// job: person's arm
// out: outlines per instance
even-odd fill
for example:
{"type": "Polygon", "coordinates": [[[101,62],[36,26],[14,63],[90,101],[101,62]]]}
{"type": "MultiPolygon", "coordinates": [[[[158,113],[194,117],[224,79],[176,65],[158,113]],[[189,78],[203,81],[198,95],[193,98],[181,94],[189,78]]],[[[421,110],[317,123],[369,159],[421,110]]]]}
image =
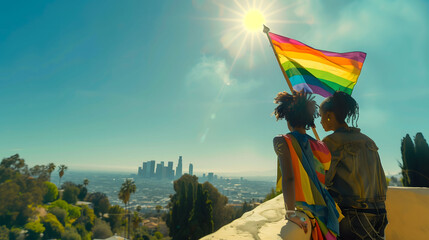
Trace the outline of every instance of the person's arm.
{"type": "Polygon", "coordinates": [[[286,218],[297,224],[307,232],[307,227],[305,222],[301,220],[298,216],[291,211],[295,211],[295,182],[290,152],[289,148],[283,136],[278,136],[273,139],[274,147],[275,151],[278,157],[278,161],[279,161],[282,174],[282,188],[285,206],[286,212],[286,218]]]}

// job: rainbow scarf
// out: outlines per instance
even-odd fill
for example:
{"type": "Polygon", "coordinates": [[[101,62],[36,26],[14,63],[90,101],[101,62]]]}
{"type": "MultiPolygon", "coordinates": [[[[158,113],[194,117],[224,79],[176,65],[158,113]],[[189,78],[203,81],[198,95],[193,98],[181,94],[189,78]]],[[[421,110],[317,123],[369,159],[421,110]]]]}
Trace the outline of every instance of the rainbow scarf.
{"type": "MultiPolygon", "coordinates": [[[[326,189],[324,184],[325,180],[325,170],[329,169],[331,158],[331,154],[323,142],[318,141],[307,135],[301,134],[297,132],[292,132],[284,136],[290,152],[292,162],[292,166],[294,174],[296,208],[306,213],[309,217],[314,218],[315,229],[312,230],[312,239],[325,239],[329,240],[336,239],[339,232],[339,224],[338,220],[339,214],[336,209],[335,202],[326,189]]],[[[278,175],[276,188],[279,192],[282,188],[282,178],[278,175]]]]}
{"type": "Polygon", "coordinates": [[[362,52],[354,52],[340,53],[318,50],[304,44],[296,40],[282,36],[273,33],[269,33],[273,45],[283,69],[290,80],[293,87],[296,91],[300,91],[304,88],[304,91],[318,94],[324,97],[329,97],[337,90],[342,91],[351,95],[353,89],[356,83],[362,68],[363,63],[366,57],[366,53],[362,52]]]}

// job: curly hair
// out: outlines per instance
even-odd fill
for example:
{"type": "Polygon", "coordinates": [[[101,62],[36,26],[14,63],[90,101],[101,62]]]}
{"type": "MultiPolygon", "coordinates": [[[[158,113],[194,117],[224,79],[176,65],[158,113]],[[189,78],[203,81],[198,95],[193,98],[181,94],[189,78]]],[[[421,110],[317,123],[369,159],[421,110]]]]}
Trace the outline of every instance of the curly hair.
{"type": "Polygon", "coordinates": [[[280,119],[286,119],[292,128],[303,127],[308,130],[310,127],[314,127],[314,119],[318,117],[318,112],[317,110],[318,106],[314,100],[314,96],[310,93],[306,93],[302,91],[300,92],[295,92],[292,94],[285,92],[279,92],[276,97],[274,103],[279,104],[275,109],[273,113],[278,121],[280,119]]]}
{"type": "Polygon", "coordinates": [[[357,125],[357,121],[359,117],[359,106],[357,102],[348,94],[340,91],[336,91],[333,95],[325,99],[322,103],[320,107],[321,111],[326,112],[333,112],[336,118],[339,123],[347,123],[351,122],[352,126],[357,125]]]}

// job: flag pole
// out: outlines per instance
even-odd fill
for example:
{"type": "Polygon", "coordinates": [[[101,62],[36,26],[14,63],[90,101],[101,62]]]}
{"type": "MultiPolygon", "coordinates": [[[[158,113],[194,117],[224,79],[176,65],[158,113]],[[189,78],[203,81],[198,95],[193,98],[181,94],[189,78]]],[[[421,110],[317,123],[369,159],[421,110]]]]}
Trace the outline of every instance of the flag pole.
{"type": "MultiPolygon", "coordinates": [[[[274,48],[274,46],[270,37],[269,34],[270,29],[267,26],[263,25],[263,32],[266,33],[267,37],[269,41],[275,56],[278,64],[285,79],[292,94],[293,94],[294,91],[291,83],[289,78],[286,74],[286,73],[283,69],[281,64],[277,53],[274,48]]],[[[314,126],[312,129],[313,133],[317,140],[320,140],[319,136],[314,126]]]]}

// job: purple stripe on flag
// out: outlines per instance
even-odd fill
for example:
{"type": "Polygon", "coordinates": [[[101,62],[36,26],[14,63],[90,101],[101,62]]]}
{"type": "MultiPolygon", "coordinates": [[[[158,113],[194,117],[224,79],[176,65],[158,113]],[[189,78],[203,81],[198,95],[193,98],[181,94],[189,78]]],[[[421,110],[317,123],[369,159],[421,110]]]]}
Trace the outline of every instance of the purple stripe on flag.
{"type": "Polygon", "coordinates": [[[327,97],[332,96],[332,93],[331,93],[324,89],[318,86],[308,84],[304,83],[300,83],[293,86],[293,89],[297,91],[300,91],[304,89],[304,92],[308,92],[321,95],[322,96],[326,98],[327,97]]]}

